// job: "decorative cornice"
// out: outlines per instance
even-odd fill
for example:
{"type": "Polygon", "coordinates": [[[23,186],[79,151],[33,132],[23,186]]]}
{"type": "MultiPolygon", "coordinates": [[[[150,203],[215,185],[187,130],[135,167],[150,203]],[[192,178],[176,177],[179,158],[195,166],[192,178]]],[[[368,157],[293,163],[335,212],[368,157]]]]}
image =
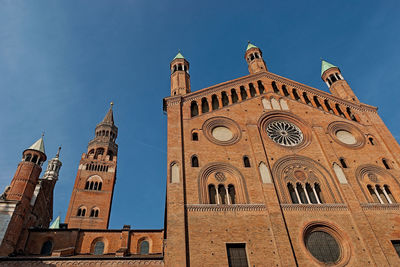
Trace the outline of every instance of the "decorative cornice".
{"type": "Polygon", "coordinates": [[[76,258],[70,257],[55,259],[48,259],[41,257],[36,258],[31,258],[27,259],[21,258],[4,258],[0,259],[2,262],[8,266],[21,266],[21,262],[22,263],[27,266],[44,266],[41,264],[59,266],[60,264],[64,264],[70,262],[74,266],[84,266],[100,264],[103,266],[150,266],[164,266],[164,260],[138,259],[129,259],[119,258],[111,259],[109,258],[105,259],[101,257],[88,259],[86,258],[76,258]],[[40,265],[38,265],[38,261],[40,261],[40,265]]]}
{"type": "Polygon", "coordinates": [[[261,211],[266,210],[266,206],[263,204],[235,204],[227,205],[207,204],[187,204],[185,208],[189,211],[202,212],[208,212],[210,211],[215,212],[224,211],[222,212],[231,211],[235,212],[238,211],[261,211]]]}
{"type": "Polygon", "coordinates": [[[361,206],[363,210],[371,210],[375,211],[388,210],[400,210],[400,205],[399,203],[389,204],[371,203],[362,203],[361,206]]]}
{"type": "Polygon", "coordinates": [[[347,211],[348,209],[347,205],[345,204],[281,204],[282,209],[285,211],[313,211],[311,212],[320,211],[347,211]]]}

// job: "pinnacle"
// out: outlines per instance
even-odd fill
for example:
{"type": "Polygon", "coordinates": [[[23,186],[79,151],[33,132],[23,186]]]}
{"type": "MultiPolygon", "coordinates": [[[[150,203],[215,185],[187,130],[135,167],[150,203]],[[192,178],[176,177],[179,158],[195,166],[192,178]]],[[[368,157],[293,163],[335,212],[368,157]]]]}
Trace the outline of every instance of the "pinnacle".
{"type": "Polygon", "coordinates": [[[34,144],[29,147],[28,149],[36,150],[43,153],[44,155],[45,153],[44,142],[43,137],[43,133],[41,137],[41,138],[37,140],[34,144]]]}
{"type": "Polygon", "coordinates": [[[179,50],[177,55],[175,56],[173,60],[178,59],[185,59],[183,55],[181,54],[180,50],[179,50]]]}
{"type": "Polygon", "coordinates": [[[102,123],[106,123],[114,125],[113,111],[112,108],[114,104],[112,101],[110,104],[110,107],[102,122],[102,123]]]}
{"type": "Polygon", "coordinates": [[[321,58],[321,77],[325,71],[331,68],[336,68],[338,67],[326,61],[321,58]]]}
{"type": "Polygon", "coordinates": [[[246,51],[247,51],[252,48],[258,48],[258,47],[250,43],[250,41],[248,41],[248,43],[246,51]]]}

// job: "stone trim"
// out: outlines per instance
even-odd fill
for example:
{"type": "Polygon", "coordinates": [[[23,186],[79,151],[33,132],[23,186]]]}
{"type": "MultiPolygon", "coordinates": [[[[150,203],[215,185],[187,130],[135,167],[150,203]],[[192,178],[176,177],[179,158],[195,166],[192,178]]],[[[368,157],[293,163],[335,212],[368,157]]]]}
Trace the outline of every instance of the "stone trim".
{"type": "Polygon", "coordinates": [[[371,203],[362,203],[360,204],[363,210],[372,211],[390,210],[400,210],[400,204],[398,203],[389,204],[371,203]]]}
{"type": "Polygon", "coordinates": [[[282,209],[285,211],[335,211],[348,211],[348,208],[346,204],[281,204],[282,209]]]}
{"type": "Polygon", "coordinates": [[[205,212],[212,211],[216,212],[223,211],[223,212],[230,211],[236,212],[237,211],[261,211],[266,210],[266,206],[263,204],[235,204],[227,205],[207,204],[186,204],[186,208],[188,211],[201,212],[205,212]]]}

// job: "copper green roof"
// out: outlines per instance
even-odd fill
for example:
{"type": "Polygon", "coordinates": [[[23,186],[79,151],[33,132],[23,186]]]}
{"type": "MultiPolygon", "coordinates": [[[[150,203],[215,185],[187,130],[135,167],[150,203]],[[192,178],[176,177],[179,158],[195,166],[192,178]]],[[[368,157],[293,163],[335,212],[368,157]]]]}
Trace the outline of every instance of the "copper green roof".
{"type": "Polygon", "coordinates": [[[324,60],[322,60],[321,71],[321,77],[325,71],[331,68],[337,67],[336,68],[338,67],[336,66],[335,66],[332,64],[324,60]]]}
{"type": "Polygon", "coordinates": [[[258,48],[258,47],[254,45],[249,42],[248,41],[248,45],[246,51],[247,51],[252,48],[258,48]]]}
{"type": "Polygon", "coordinates": [[[60,228],[59,223],[60,225],[60,216],[57,216],[57,217],[50,226],[49,229],[58,229],[60,228]]]}
{"type": "Polygon", "coordinates": [[[45,150],[44,145],[43,136],[38,140],[35,143],[29,147],[29,149],[36,150],[42,152],[44,154],[45,154],[45,150]]]}
{"type": "Polygon", "coordinates": [[[179,52],[178,53],[174,58],[173,60],[178,59],[184,59],[183,55],[179,52]]]}

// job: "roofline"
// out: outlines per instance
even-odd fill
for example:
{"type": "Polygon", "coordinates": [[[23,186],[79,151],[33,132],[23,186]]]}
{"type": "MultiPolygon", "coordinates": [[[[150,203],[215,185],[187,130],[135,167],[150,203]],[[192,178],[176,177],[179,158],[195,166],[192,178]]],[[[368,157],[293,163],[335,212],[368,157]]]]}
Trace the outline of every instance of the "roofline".
{"type": "Polygon", "coordinates": [[[32,232],[45,232],[64,231],[70,231],[89,232],[116,232],[127,231],[129,230],[129,232],[163,232],[164,230],[165,229],[85,229],[77,228],[57,229],[52,229],[48,228],[44,229],[40,228],[32,228],[28,230],[32,232]]]}

